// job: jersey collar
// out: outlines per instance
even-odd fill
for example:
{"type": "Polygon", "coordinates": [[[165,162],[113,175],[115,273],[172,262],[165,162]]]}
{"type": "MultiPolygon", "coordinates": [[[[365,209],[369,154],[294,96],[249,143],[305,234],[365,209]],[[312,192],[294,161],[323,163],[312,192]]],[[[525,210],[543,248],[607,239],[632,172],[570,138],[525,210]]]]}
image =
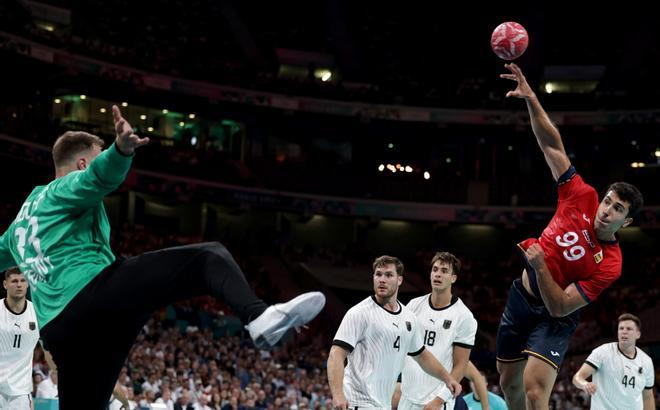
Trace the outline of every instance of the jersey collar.
{"type": "Polygon", "coordinates": [[[17,315],[21,315],[27,310],[27,306],[28,304],[26,299],[23,310],[20,312],[16,312],[11,309],[7,302],[7,298],[3,299],[4,304],[7,309],[8,310],[13,314],[19,316],[17,315]]]}
{"type": "Polygon", "coordinates": [[[630,357],[627,355],[621,350],[619,345],[617,341],[616,346],[617,344],[617,349],[624,357],[628,359],[633,360],[636,358],[637,354],[637,347],[635,347],[635,353],[633,357],[630,357]]]}
{"type": "Polygon", "coordinates": [[[459,299],[456,295],[452,295],[452,297],[449,305],[442,308],[435,308],[432,303],[431,298],[432,294],[429,294],[428,299],[428,301],[430,308],[436,311],[442,311],[449,308],[455,304],[458,300],[459,299]]]}
{"type": "Polygon", "coordinates": [[[388,313],[393,315],[397,315],[401,313],[402,309],[400,302],[397,299],[397,304],[399,307],[398,311],[396,312],[392,312],[383,307],[377,300],[374,294],[373,296],[372,294],[371,298],[375,304],[376,304],[388,313]]]}

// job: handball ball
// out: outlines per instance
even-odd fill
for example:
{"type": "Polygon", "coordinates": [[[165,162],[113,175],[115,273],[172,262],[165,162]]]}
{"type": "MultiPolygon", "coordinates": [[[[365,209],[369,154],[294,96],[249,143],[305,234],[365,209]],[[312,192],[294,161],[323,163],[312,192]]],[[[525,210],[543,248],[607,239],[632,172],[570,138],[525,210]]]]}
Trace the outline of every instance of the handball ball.
{"type": "Polygon", "coordinates": [[[524,53],[528,46],[528,41],[529,41],[527,32],[521,24],[514,22],[505,22],[496,27],[491,36],[491,46],[495,54],[502,59],[509,61],[513,60],[519,57],[524,53]]]}

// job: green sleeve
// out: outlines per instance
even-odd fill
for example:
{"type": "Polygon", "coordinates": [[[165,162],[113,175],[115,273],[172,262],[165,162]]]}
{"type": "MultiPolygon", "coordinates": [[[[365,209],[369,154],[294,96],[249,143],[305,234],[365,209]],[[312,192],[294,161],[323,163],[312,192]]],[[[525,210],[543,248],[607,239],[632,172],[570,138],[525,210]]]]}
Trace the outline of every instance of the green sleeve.
{"type": "Polygon", "coordinates": [[[131,165],[133,156],[128,156],[121,154],[114,143],[95,158],[85,170],[72,172],[56,180],[49,185],[47,194],[59,208],[85,209],[96,205],[102,201],[104,197],[118,188],[126,178],[131,165]]]}
{"type": "Polygon", "coordinates": [[[9,240],[10,232],[5,230],[5,233],[0,236],[0,271],[4,271],[10,267],[15,266],[16,264],[10,251],[9,240]]]}

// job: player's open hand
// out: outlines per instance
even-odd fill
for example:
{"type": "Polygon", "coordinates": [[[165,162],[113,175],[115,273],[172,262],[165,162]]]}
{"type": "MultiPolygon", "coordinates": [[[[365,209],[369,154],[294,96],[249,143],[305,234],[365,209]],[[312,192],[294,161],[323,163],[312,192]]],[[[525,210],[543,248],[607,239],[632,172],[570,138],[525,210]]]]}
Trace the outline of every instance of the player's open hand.
{"type": "Polygon", "coordinates": [[[509,63],[504,66],[512,73],[508,74],[500,74],[500,78],[512,80],[517,82],[517,86],[514,90],[507,92],[506,97],[529,98],[535,95],[528,83],[519,66],[514,63],[509,63]]]}
{"type": "Polygon", "coordinates": [[[462,385],[452,378],[446,382],[446,384],[447,388],[452,392],[453,397],[458,397],[460,394],[462,390],[462,385]]]}
{"type": "Polygon", "coordinates": [[[343,395],[340,397],[334,397],[333,395],[332,403],[333,409],[338,410],[347,410],[348,406],[348,403],[345,397],[343,395]]]}
{"type": "Polygon", "coordinates": [[[529,263],[533,268],[537,270],[537,271],[545,266],[545,255],[543,250],[538,243],[535,243],[529,247],[525,252],[525,256],[529,263]]]}
{"type": "Polygon", "coordinates": [[[149,137],[141,138],[133,133],[133,129],[126,119],[123,118],[119,109],[116,105],[112,105],[112,112],[116,134],[116,138],[115,142],[119,150],[126,155],[132,155],[136,148],[140,147],[149,143],[149,137]]]}
{"type": "Polygon", "coordinates": [[[587,382],[584,386],[583,390],[589,394],[591,396],[593,396],[595,393],[597,389],[595,384],[591,382],[587,382]]]}

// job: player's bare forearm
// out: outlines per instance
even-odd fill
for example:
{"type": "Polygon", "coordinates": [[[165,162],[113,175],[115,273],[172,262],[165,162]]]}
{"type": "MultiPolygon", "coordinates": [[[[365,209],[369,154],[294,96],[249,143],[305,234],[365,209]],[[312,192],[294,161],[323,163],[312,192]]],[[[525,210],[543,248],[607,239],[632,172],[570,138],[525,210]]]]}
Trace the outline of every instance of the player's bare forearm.
{"type": "Polygon", "coordinates": [[[450,379],[451,381],[451,375],[442,365],[426,348],[420,354],[414,357],[414,358],[426,373],[441,380],[447,384],[450,379]]]}
{"type": "Polygon", "coordinates": [[[560,133],[544,109],[535,94],[525,99],[527,104],[531,125],[540,147],[550,168],[554,178],[556,180],[571,166],[570,161],[565,151],[560,133]]]}
{"type": "Polygon", "coordinates": [[[587,301],[578,290],[575,284],[569,285],[566,289],[562,289],[554,280],[549,270],[545,261],[545,253],[539,244],[534,244],[525,250],[525,257],[531,266],[536,272],[538,287],[545,306],[549,312],[553,317],[563,317],[586,305],[587,301]]]}
{"type": "Polygon", "coordinates": [[[488,410],[490,409],[487,385],[485,377],[481,375],[476,367],[469,360],[466,369],[465,377],[472,381],[477,395],[479,396],[482,407],[482,410],[488,410]]]}
{"type": "Polygon", "coordinates": [[[471,349],[466,348],[458,346],[453,346],[453,366],[450,374],[455,380],[459,382],[465,377],[471,349]]]}
{"type": "Polygon", "coordinates": [[[398,408],[400,402],[401,394],[401,383],[397,382],[394,393],[393,394],[391,404],[392,409],[395,410],[398,408]]]}
{"type": "Polygon", "coordinates": [[[643,410],[655,410],[656,408],[654,389],[645,389],[643,392],[643,410]]]}
{"type": "MultiPolygon", "coordinates": [[[[443,402],[452,397],[457,397],[460,393],[462,389],[460,384],[449,373],[430,351],[425,349],[418,355],[413,357],[425,372],[443,381],[445,384],[447,396],[445,398],[444,393],[439,394],[440,397],[444,397],[443,402]]],[[[435,405],[438,402],[434,399],[435,405]]]]}
{"type": "Polygon", "coordinates": [[[338,404],[346,402],[345,396],[343,390],[344,366],[344,362],[347,356],[347,351],[338,346],[332,346],[329,355],[327,363],[327,369],[328,381],[335,406],[339,408],[338,404]]]}
{"type": "Polygon", "coordinates": [[[594,368],[587,364],[583,364],[579,370],[577,371],[572,380],[574,386],[581,390],[584,390],[591,394],[592,394],[596,391],[587,391],[589,390],[594,390],[588,387],[589,383],[586,379],[591,376],[592,376],[594,372],[594,368]]]}
{"type": "Polygon", "coordinates": [[[536,269],[538,285],[543,302],[550,313],[553,317],[562,317],[566,315],[563,308],[563,301],[565,294],[559,285],[553,279],[548,269],[545,265],[536,269]]]}
{"type": "Polygon", "coordinates": [[[504,65],[511,73],[501,74],[499,77],[514,81],[518,84],[514,90],[507,92],[506,97],[513,97],[525,99],[529,112],[531,125],[540,147],[552,172],[553,176],[556,181],[570,166],[570,162],[565,152],[559,131],[558,131],[543,108],[535,93],[529,85],[522,71],[518,65],[514,63],[504,65]]]}
{"type": "Polygon", "coordinates": [[[564,317],[589,304],[578,290],[576,284],[570,284],[567,288],[562,290],[552,277],[547,267],[540,269],[541,273],[537,273],[537,278],[542,298],[547,309],[553,317],[564,317]]]}

